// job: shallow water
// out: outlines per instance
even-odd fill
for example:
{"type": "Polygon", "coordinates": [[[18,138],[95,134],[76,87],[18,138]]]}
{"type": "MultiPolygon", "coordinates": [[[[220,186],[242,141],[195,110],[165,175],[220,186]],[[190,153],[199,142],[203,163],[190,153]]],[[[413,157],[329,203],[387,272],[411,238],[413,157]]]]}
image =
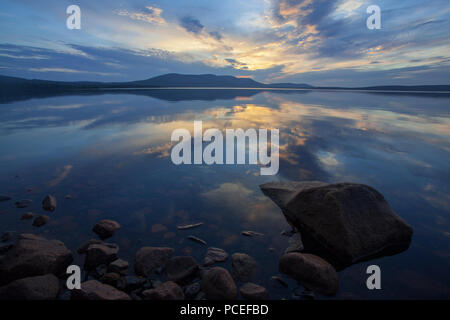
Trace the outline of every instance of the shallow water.
{"type": "MultiPolygon", "coordinates": [[[[278,207],[262,194],[258,186],[263,183],[276,180],[319,180],[329,182],[347,181],[368,184],[380,191],[397,213],[415,229],[410,248],[403,253],[354,265],[340,272],[340,289],[336,299],[361,299],[450,298],[450,125],[450,96],[416,95],[390,95],[352,92],[278,91],[224,90],[152,90],[148,91],[52,97],[11,102],[0,105],[0,194],[13,195],[14,201],[0,202],[0,231],[34,232],[62,240],[73,251],[86,240],[94,237],[91,228],[99,219],[114,219],[123,226],[110,241],[120,245],[119,256],[131,262],[136,251],[143,246],[172,246],[176,255],[192,254],[198,261],[202,261],[207,247],[187,239],[190,234],[208,241],[208,245],[225,249],[228,253],[241,252],[248,253],[260,263],[260,269],[254,281],[267,287],[273,299],[291,298],[295,283],[289,280],[290,289],[274,286],[269,277],[278,274],[278,258],[287,246],[288,238],[279,234],[289,228],[278,207]],[[177,128],[193,129],[193,120],[203,120],[203,128],[278,128],[280,132],[280,170],[277,176],[259,176],[260,168],[255,165],[173,165],[170,159],[170,134],[177,128]],[[47,226],[38,229],[31,226],[31,221],[19,221],[20,216],[27,211],[42,212],[40,202],[49,192],[58,198],[58,207],[47,226]],[[380,265],[382,273],[382,290],[367,290],[365,269],[371,264],[380,265]],[[13,204],[17,199],[33,199],[33,205],[26,209],[16,209],[13,204]],[[203,222],[203,226],[190,230],[177,231],[176,225],[203,222]],[[247,237],[240,235],[245,229],[264,233],[263,237],[247,237]],[[68,194],[72,195],[72,199],[63,198],[68,194]]],[[[75,262],[82,265],[82,257],[75,255],[75,262]]],[[[230,259],[222,265],[230,269],[230,259]]]]}

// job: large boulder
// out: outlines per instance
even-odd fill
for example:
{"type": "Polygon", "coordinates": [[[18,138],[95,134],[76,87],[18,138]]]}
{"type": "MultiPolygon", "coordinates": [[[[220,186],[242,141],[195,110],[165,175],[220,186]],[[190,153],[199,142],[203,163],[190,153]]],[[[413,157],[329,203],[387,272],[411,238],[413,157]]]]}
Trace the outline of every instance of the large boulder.
{"type": "Polygon", "coordinates": [[[70,265],[73,260],[72,252],[65,247],[63,242],[56,240],[48,240],[39,236],[31,234],[21,234],[17,243],[0,258],[0,284],[5,284],[21,278],[43,275],[51,273],[57,276],[65,272],[66,268],[70,265]]]}
{"type": "Polygon", "coordinates": [[[74,300],[131,300],[131,297],[127,294],[109,285],[100,282],[96,280],[90,280],[85,282],[81,283],[81,289],[75,289],[71,290],[71,299],[74,300]]]}
{"type": "Polygon", "coordinates": [[[305,254],[295,252],[291,253],[288,253],[282,256],[279,261],[279,271],[288,275],[309,289],[325,295],[336,295],[338,288],[338,275],[333,266],[326,261],[319,257],[311,254],[305,254]]]}
{"type": "Polygon", "coordinates": [[[223,268],[219,267],[214,267],[206,271],[203,275],[201,284],[202,290],[206,295],[207,299],[214,300],[234,300],[237,296],[238,293],[236,285],[233,279],[227,270],[223,268]]]}
{"type": "Polygon", "coordinates": [[[273,200],[281,209],[288,222],[300,230],[303,236],[313,240],[329,253],[337,263],[344,266],[375,257],[401,252],[409,247],[413,231],[411,227],[401,218],[397,215],[378,191],[366,185],[351,183],[326,184],[312,181],[314,182],[277,182],[264,184],[260,186],[263,192],[273,200]]]}
{"type": "Polygon", "coordinates": [[[3,287],[0,288],[0,300],[53,300],[57,298],[60,288],[59,278],[52,274],[45,275],[25,278],[16,280],[3,287]]]}
{"type": "Polygon", "coordinates": [[[142,294],[145,299],[154,300],[184,300],[184,295],[183,291],[180,286],[178,286],[175,282],[171,281],[166,282],[161,284],[155,288],[143,291],[142,294]]]}
{"type": "Polygon", "coordinates": [[[162,247],[143,247],[136,253],[134,266],[136,274],[139,276],[149,277],[158,269],[164,267],[169,260],[172,256],[174,251],[172,248],[162,247]]]}

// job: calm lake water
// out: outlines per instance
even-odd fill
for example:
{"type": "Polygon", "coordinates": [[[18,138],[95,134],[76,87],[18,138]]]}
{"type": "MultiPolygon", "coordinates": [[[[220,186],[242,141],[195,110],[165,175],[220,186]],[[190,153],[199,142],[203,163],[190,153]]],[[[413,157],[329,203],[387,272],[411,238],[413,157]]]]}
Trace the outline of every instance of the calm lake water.
{"type": "MultiPolygon", "coordinates": [[[[318,180],[328,182],[348,181],[371,185],[382,193],[395,211],[415,229],[410,248],[403,253],[354,265],[339,272],[340,288],[336,299],[371,299],[450,298],[450,96],[383,94],[352,92],[209,90],[143,90],[135,92],[126,91],[94,95],[72,95],[9,102],[0,105],[0,194],[13,195],[14,201],[0,202],[0,231],[32,232],[63,241],[74,252],[85,240],[96,237],[90,229],[100,219],[114,219],[123,226],[110,241],[120,245],[119,257],[132,262],[136,251],[143,246],[172,246],[176,255],[192,254],[200,263],[208,247],[186,239],[191,234],[208,241],[208,245],[225,249],[230,254],[237,252],[248,253],[260,263],[260,269],[253,282],[266,286],[274,299],[291,299],[295,283],[289,280],[289,289],[276,286],[269,278],[278,274],[278,259],[287,246],[288,239],[280,233],[289,228],[279,208],[262,194],[258,186],[264,182],[286,180],[318,180]],[[278,128],[280,132],[280,168],[277,176],[259,176],[260,168],[255,165],[173,165],[170,158],[170,137],[173,130],[179,128],[193,129],[193,120],[203,120],[203,128],[278,128]],[[19,221],[20,216],[27,211],[41,213],[41,200],[49,193],[57,197],[58,207],[48,224],[41,228],[31,227],[31,221],[19,221]],[[366,267],[371,264],[380,265],[382,273],[382,290],[369,291],[366,286],[366,267]],[[33,199],[33,204],[28,209],[16,209],[13,202],[19,199],[33,199]],[[176,225],[203,222],[203,226],[191,230],[177,231],[176,225]],[[247,237],[240,235],[245,229],[264,233],[263,237],[247,237]],[[64,199],[69,193],[73,199],[64,199]]],[[[81,265],[83,261],[75,252],[75,262],[81,265]]],[[[229,260],[221,265],[231,270],[229,260]]]]}

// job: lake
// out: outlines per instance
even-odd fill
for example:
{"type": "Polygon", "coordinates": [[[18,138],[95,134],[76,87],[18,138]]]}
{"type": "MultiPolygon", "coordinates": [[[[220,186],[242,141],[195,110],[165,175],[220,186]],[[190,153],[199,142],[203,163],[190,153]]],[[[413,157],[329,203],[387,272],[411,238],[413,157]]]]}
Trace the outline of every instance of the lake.
{"type": "MultiPolygon", "coordinates": [[[[450,95],[316,91],[204,90],[159,90],[126,90],[101,94],[81,94],[9,101],[0,105],[0,194],[12,195],[13,201],[0,202],[0,231],[32,232],[63,241],[75,254],[75,263],[82,265],[83,257],[76,254],[76,250],[85,240],[96,237],[91,228],[100,219],[114,219],[123,226],[109,241],[119,244],[121,258],[132,262],[136,251],[143,246],[167,246],[175,248],[175,255],[192,255],[201,263],[208,246],[223,248],[229,253],[242,252],[253,256],[260,266],[254,282],[265,286],[273,299],[291,299],[296,284],[285,276],[289,289],[275,284],[271,277],[279,274],[278,261],[288,244],[288,238],[280,233],[290,229],[278,207],[260,191],[259,185],[271,181],[295,180],[344,181],[368,184],[382,193],[395,211],[414,228],[410,249],[399,254],[353,265],[339,272],[340,290],[335,299],[383,299],[450,298],[450,95]],[[193,120],[202,120],[204,128],[256,128],[277,128],[280,134],[280,166],[276,176],[261,176],[259,165],[173,165],[170,156],[172,131],[179,128],[193,129],[193,120]],[[41,202],[46,194],[53,194],[58,199],[58,207],[45,227],[34,228],[29,221],[20,221],[20,216],[27,211],[42,213],[41,202]],[[380,265],[382,275],[382,290],[368,290],[366,268],[372,264],[380,265]],[[14,208],[17,199],[33,199],[33,204],[27,209],[14,208]],[[205,225],[189,230],[177,230],[177,225],[200,222],[205,225]],[[245,237],[240,233],[247,230],[259,232],[264,236],[245,237]],[[188,240],[190,234],[207,241],[207,246],[188,240]]],[[[221,266],[231,270],[230,259],[221,266]]]]}

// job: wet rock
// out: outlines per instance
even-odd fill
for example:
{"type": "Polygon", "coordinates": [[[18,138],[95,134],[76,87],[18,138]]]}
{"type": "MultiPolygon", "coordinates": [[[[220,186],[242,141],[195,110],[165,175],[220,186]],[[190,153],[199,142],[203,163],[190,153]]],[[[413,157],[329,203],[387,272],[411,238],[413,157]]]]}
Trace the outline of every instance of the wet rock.
{"type": "Polygon", "coordinates": [[[173,281],[179,284],[182,284],[188,282],[193,279],[196,275],[199,269],[199,265],[193,257],[189,256],[178,256],[170,259],[167,263],[165,267],[165,272],[169,281],[173,281]]]}
{"type": "Polygon", "coordinates": [[[109,273],[105,273],[100,279],[101,282],[105,284],[107,284],[116,287],[117,284],[120,279],[120,275],[117,273],[111,272],[107,272],[109,273]]]}
{"type": "Polygon", "coordinates": [[[90,280],[85,282],[81,283],[81,289],[75,289],[71,291],[71,299],[74,300],[131,300],[131,297],[127,294],[109,285],[100,282],[96,280],[90,280]]]}
{"type": "Polygon", "coordinates": [[[172,256],[174,251],[172,248],[162,247],[144,247],[139,249],[135,257],[135,271],[138,276],[150,277],[157,269],[165,266],[165,265],[172,256]]]}
{"type": "Polygon", "coordinates": [[[226,252],[222,249],[218,248],[210,247],[207,252],[203,263],[204,266],[208,266],[212,265],[217,262],[222,262],[226,261],[228,257],[228,253],[226,252]]]}
{"type": "Polygon", "coordinates": [[[293,299],[302,300],[315,300],[315,296],[313,292],[308,290],[303,290],[299,288],[296,288],[293,293],[293,299]]]}
{"type": "Polygon", "coordinates": [[[111,220],[103,220],[99,222],[93,227],[93,232],[97,234],[101,239],[105,239],[113,236],[116,230],[120,228],[120,224],[115,221],[111,220]]]}
{"type": "Polygon", "coordinates": [[[12,198],[6,195],[0,195],[0,202],[7,201],[11,200],[12,198]]]}
{"type": "Polygon", "coordinates": [[[105,274],[106,274],[108,270],[108,266],[104,264],[98,265],[95,269],[94,277],[99,278],[100,278],[105,274]]]}
{"type": "Polygon", "coordinates": [[[15,201],[15,206],[18,208],[25,208],[31,205],[32,204],[32,200],[28,199],[22,199],[24,200],[20,200],[16,202],[15,201]]]}
{"type": "Polygon", "coordinates": [[[184,288],[184,292],[186,299],[187,299],[191,300],[195,298],[201,290],[201,286],[200,282],[196,282],[184,288]]]}
{"type": "Polygon", "coordinates": [[[144,299],[157,300],[184,300],[184,295],[183,291],[175,282],[170,281],[163,283],[154,289],[146,290],[142,292],[144,299]]]}
{"type": "Polygon", "coordinates": [[[87,270],[93,270],[98,266],[102,264],[108,264],[113,261],[117,259],[117,254],[119,250],[118,246],[114,244],[108,244],[105,243],[101,244],[93,244],[89,246],[86,252],[85,262],[84,267],[87,270]]]}
{"type": "Polygon", "coordinates": [[[109,272],[114,272],[120,274],[125,274],[129,266],[129,263],[126,261],[121,259],[117,259],[115,260],[109,264],[108,269],[109,272]]]}
{"type": "Polygon", "coordinates": [[[19,219],[22,220],[28,220],[32,219],[35,215],[35,214],[31,212],[26,212],[28,213],[23,214],[21,218],[19,219]]]}
{"type": "Polygon", "coordinates": [[[6,243],[4,242],[8,242],[11,241],[14,237],[15,232],[7,231],[3,233],[0,238],[0,241],[6,243]]]}
{"type": "Polygon", "coordinates": [[[153,233],[166,232],[168,231],[167,227],[161,224],[154,224],[153,226],[152,224],[151,231],[153,233]]]}
{"type": "Polygon", "coordinates": [[[254,275],[258,267],[258,263],[250,256],[246,254],[242,253],[234,253],[231,258],[232,268],[232,274],[234,279],[241,282],[246,282],[250,280],[254,275]]]}
{"type": "Polygon", "coordinates": [[[413,231],[411,227],[393,211],[382,195],[374,189],[366,185],[350,183],[327,184],[319,182],[293,182],[289,183],[277,182],[265,184],[260,186],[263,192],[279,205],[288,222],[302,232],[307,234],[329,252],[337,262],[343,265],[348,265],[374,257],[401,252],[409,247],[413,231]]]}
{"type": "Polygon", "coordinates": [[[39,236],[31,234],[22,234],[14,246],[9,250],[6,253],[0,261],[0,284],[4,284],[22,278],[47,274],[52,273],[56,275],[63,273],[73,260],[72,252],[65,247],[63,242],[56,240],[48,240],[39,236]]]}
{"type": "Polygon", "coordinates": [[[305,249],[304,248],[302,240],[301,235],[299,232],[295,232],[289,239],[289,245],[287,249],[286,247],[285,253],[296,252],[301,252],[305,249]]]}
{"type": "Polygon", "coordinates": [[[105,243],[101,240],[97,239],[90,239],[84,243],[77,249],[77,253],[80,254],[85,254],[90,245],[95,244],[101,244],[105,243]]]}
{"type": "Polygon", "coordinates": [[[8,251],[11,249],[12,249],[13,245],[11,244],[6,244],[8,245],[4,245],[0,246],[0,256],[4,255],[8,251]]]}
{"type": "Polygon", "coordinates": [[[201,244],[206,245],[207,245],[207,242],[195,236],[191,235],[187,237],[189,238],[188,239],[201,244]]]}
{"type": "Polygon", "coordinates": [[[117,285],[117,288],[126,292],[130,292],[138,289],[143,288],[147,281],[145,278],[139,278],[135,276],[125,276],[120,279],[117,285]]]}
{"type": "Polygon", "coordinates": [[[52,274],[45,275],[25,278],[16,280],[3,287],[0,288],[0,300],[53,300],[57,298],[60,288],[59,278],[52,274]]]}
{"type": "Polygon", "coordinates": [[[198,223],[186,225],[181,225],[177,226],[177,229],[180,230],[185,230],[195,228],[200,226],[204,224],[203,222],[199,223],[198,223]]]}
{"type": "Polygon", "coordinates": [[[304,286],[316,292],[326,295],[335,295],[338,290],[338,275],[334,267],[321,258],[311,254],[293,253],[289,253],[282,256],[279,261],[279,271],[286,274],[299,282],[304,286]]]}
{"type": "Polygon", "coordinates": [[[269,297],[268,291],[263,287],[259,285],[252,283],[245,283],[240,289],[240,293],[243,298],[249,300],[267,300],[269,297]]]}
{"type": "Polygon", "coordinates": [[[208,299],[213,300],[232,300],[236,298],[238,293],[236,285],[233,279],[227,270],[223,268],[219,267],[214,267],[205,272],[202,278],[201,286],[203,291],[208,299]]]}
{"type": "Polygon", "coordinates": [[[270,280],[271,280],[272,285],[274,285],[276,287],[281,287],[288,288],[288,283],[280,277],[278,276],[272,276],[270,280]]]}
{"type": "Polygon", "coordinates": [[[257,236],[264,236],[264,234],[262,233],[257,232],[253,231],[242,231],[242,233],[241,234],[248,237],[257,236]]]}
{"type": "Polygon", "coordinates": [[[33,226],[38,227],[40,227],[46,225],[50,218],[46,215],[41,215],[37,217],[36,218],[33,222],[33,226]]]}
{"type": "Polygon", "coordinates": [[[52,212],[56,210],[57,203],[56,198],[51,195],[47,195],[43,200],[42,202],[42,206],[43,210],[52,212]]]}

